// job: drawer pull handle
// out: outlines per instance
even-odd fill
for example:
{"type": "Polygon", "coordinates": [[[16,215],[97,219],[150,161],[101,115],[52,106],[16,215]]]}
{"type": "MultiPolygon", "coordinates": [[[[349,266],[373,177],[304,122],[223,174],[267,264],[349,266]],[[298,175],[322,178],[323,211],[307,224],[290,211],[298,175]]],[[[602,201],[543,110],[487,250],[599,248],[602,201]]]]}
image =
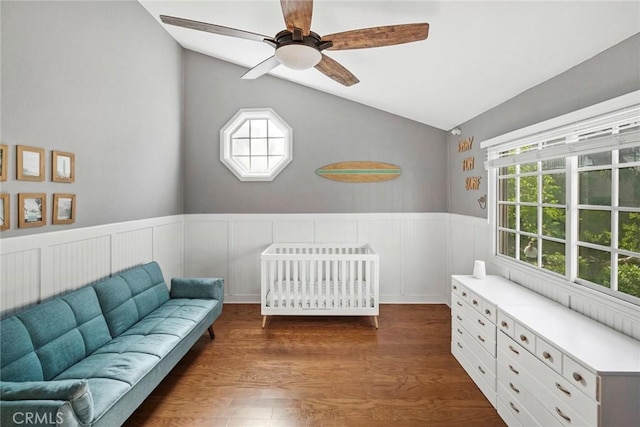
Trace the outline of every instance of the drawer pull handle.
{"type": "Polygon", "coordinates": [[[456,318],[460,321],[464,320],[458,315],[456,315],[456,318]]]}
{"type": "Polygon", "coordinates": [[[483,337],[479,335],[477,336],[478,338],[481,342],[485,342],[485,340],[486,339],[482,338],[483,337]]]}
{"type": "Polygon", "coordinates": [[[583,378],[579,373],[575,372],[574,372],[572,376],[573,376],[574,380],[578,382],[581,382],[583,378]]]}
{"type": "Polygon", "coordinates": [[[462,349],[463,347],[458,341],[457,343],[458,347],[462,349]]]}
{"type": "Polygon", "coordinates": [[[464,290],[462,293],[463,298],[464,297],[468,296],[467,295],[467,294],[464,290]]]}
{"type": "Polygon", "coordinates": [[[464,333],[458,328],[457,327],[457,332],[462,335],[464,333]]]}
{"type": "Polygon", "coordinates": [[[569,396],[571,396],[571,392],[567,390],[560,384],[556,382],[555,384],[558,389],[564,393],[569,396]]]}
{"type": "Polygon", "coordinates": [[[528,340],[528,338],[523,334],[520,335],[520,340],[524,342],[527,342],[528,340]]]}
{"type": "Polygon", "coordinates": [[[514,348],[510,345],[509,344],[509,349],[516,354],[520,355],[518,354],[520,354],[519,351],[514,348]]]}
{"type": "Polygon", "coordinates": [[[502,321],[501,324],[502,327],[506,329],[508,329],[508,325],[506,321],[502,321]]]}
{"type": "Polygon", "coordinates": [[[571,422],[571,418],[565,415],[560,409],[556,407],[555,409],[556,409],[557,414],[567,421],[570,422],[571,422]]]}
{"type": "Polygon", "coordinates": [[[461,307],[463,306],[462,303],[461,303],[458,301],[456,301],[457,305],[461,307]]]}
{"type": "Polygon", "coordinates": [[[480,319],[478,319],[478,323],[482,326],[485,326],[485,322],[484,322],[480,319]]]}
{"type": "Polygon", "coordinates": [[[474,299],[473,301],[473,305],[478,305],[478,301],[474,299]]]}
{"type": "Polygon", "coordinates": [[[515,413],[519,413],[520,411],[519,409],[515,407],[515,405],[511,402],[509,402],[511,408],[517,412],[515,413]]]}
{"type": "Polygon", "coordinates": [[[551,362],[552,358],[551,354],[545,351],[544,350],[543,355],[544,359],[549,360],[550,360],[551,362]]]}
{"type": "Polygon", "coordinates": [[[489,309],[485,309],[485,314],[490,315],[491,315],[491,311],[489,309]]]}
{"type": "Polygon", "coordinates": [[[509,369],[516,374],[519,375],[519,370],[518,372],[515,368],[514,369],[512,365],[509,365],[509,369]]]}
{"type": "Polygon", "coordinates": [[[510,382],[509,385],[511,389],[517,393],[520,393],[520,390],[518,389],[510,382]]]}
{"type": "Polygon", "coordinates": [[[451,287],[455,290],[457,290],[457,286],[455,285],[454,285],[451,287]]]}
{"type": "Polygon", "coordinates": [[[483,374],[484,374],[486,373],[484,369],[480,366],[478,366],[479,371],[483,374]]]}

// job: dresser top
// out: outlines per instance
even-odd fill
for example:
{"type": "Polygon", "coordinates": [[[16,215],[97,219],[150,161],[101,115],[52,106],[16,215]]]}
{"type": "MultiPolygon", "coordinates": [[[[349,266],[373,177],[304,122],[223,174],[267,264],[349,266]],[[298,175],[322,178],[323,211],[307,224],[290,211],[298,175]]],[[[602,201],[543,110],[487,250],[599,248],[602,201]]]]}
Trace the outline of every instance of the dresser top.
{"type": "Polygon", "coordinates": [[[522,306],[507,305],[498,307],[499,309],[549,343],[576,360],[591,368],[600,374],[628,373],[634,372],[640,375],[640,342],[564,306],[522,306]]]}
{"type": "Polygon", "coordinates": [[[452,280],[461,284],[471,291],[477,294],[487,301],[497,306],[508,305],[560,305],[560,304],[543,296],[514,283],[500,276],[490,275],[483,279],[477,279],[469,275],[453,275],[452,280]]]}

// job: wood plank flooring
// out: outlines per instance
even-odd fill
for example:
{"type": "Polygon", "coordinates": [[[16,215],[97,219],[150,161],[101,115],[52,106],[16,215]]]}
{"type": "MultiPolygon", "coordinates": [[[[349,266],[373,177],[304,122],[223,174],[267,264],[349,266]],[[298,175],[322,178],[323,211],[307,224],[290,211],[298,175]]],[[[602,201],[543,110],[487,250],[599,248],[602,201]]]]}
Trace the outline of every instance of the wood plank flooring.
{"type": "Polygon", "coordinates": [[[256,304],[226,304],[220,317],[214,324],[216,339],[212,342],[206,333],[124,425],[131,426],[252,426],[341,426],[481,426],[485,427],[505,425],[490,404],[450,353],[450,309],[445,305],[380,305],[379,330],[374,329],[371,317],[269,317],[265,330],[261,328],[260,306],[256,304]]]}

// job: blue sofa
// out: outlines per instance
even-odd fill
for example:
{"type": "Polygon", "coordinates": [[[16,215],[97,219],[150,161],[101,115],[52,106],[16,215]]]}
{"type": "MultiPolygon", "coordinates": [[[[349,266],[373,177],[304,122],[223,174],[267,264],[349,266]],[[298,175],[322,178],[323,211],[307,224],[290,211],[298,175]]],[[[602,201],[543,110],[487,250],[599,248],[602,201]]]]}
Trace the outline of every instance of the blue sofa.
{"type": "Polygon", "coordinates": [[[154,262],[122,272],[100,282],[46,302],[0,321],[0,421],[2,425],[120,426],[134,411],[203,334],[206,329],[214,339],[212,324],[221,313],[223,304],[223,279],[172,279],[170,293],[158,264],[154,262]]]}

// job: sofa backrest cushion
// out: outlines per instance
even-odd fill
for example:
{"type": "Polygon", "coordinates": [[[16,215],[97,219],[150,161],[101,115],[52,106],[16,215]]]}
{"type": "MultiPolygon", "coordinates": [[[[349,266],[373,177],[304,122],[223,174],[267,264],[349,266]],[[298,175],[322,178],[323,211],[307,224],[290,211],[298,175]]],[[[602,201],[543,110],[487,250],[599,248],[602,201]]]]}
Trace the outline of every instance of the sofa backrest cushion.
{"type": "Polygon", "coordinates": [[[118,336],[169,299],[169,292],[159,266],[156,262],[147,264],[130,269],[94,285],[104,315],[112,337],[118,336]]]}
{"type": "Polygon", "coordinates": [[[111,338],[94,289],[90,286],[41,304],[2,321],[2,381],[29,381],[50,380],[95,350],[108,342],[111,338]]]}

